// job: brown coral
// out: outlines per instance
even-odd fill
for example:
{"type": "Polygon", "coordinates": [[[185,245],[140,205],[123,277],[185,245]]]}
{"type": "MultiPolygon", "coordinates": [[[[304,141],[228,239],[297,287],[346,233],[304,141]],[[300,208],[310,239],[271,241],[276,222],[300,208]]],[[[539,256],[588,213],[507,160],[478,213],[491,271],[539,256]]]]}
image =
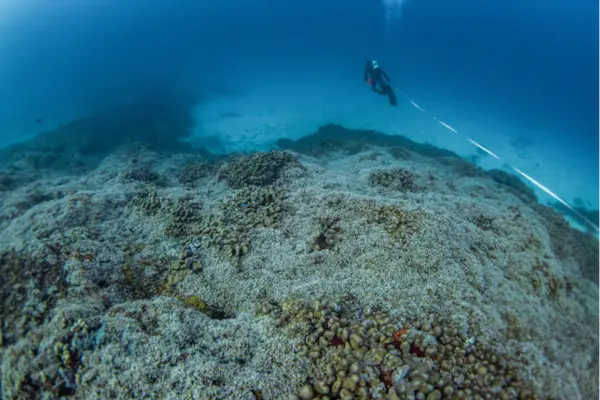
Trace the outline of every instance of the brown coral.
{"type": "Polygon", "coordinates": [[[197,162],[192,162],[186,165],[180,174],[178,178],[180,182],[186,185],[192,185],[201,179],[207,177],[211,175],[215,172],[215,166],[207,162],[201,161],[197,162]]]}
{"type": "Polygon", "coordinates": [[[395,168],[388,171],[378,171],[374,172],[369,175],[369,183],[373,186],[380,186],[395,190],[413,192],[419,190],[415,182],[415,178],[413,173],[403,168],[395,168]]]}
{"type": "Polygon", "coordinates": [[[226,180],[231,187],[236,188],[240,188],[247,185],[263,186],[273,184],[280,176],[282,171],[286,168],[292,166],[300,166],[299,161],[290,153],[282,151],[273,151],[265,153],[258,153],[246,156],[242,156],[234,159],[229,163],[223,166],[218,172],[219,177],[226,180]]]}

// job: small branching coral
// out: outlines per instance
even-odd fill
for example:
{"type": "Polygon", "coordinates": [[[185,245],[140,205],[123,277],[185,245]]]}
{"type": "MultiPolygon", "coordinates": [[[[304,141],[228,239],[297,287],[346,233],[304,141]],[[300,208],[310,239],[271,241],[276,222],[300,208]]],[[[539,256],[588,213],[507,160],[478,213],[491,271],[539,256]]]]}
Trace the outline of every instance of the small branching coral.
{"type": "Polygon", "coordinates": [[[234,261],[238,261],[249,251],[251,231],[257,228],[269,228],[278,224],[287,210],[284,202],[287,195],[284,190],[270,186],[266,187],[249,186],[237,191],[235,195],[223,202],[221,214],[203,215],[192,223],[185,223],[186,232],[193,235],[201,240],[202,245],[222,251],[229,258],[234,261]]]}
{"type": "Polygon", "coordinates": [[[182,183],[186,185],[191,185],[195,184],[199,180],[209,176],[215,173],[216,168],[213,164],[203,161],[197,162],[192,162],[186,165],[179,175],[178,180],[182,183]]]}
{"type": "Polygon", "coordinates": [[[340,225],[340,218],[334,217],[336,218],[320,218],[319,223],[320,227],[318,232],[313,236],[311,248],[316,251],[324,250],[333,248],[335,244],[339,239],[339,237],[342,231],[340,225]]]}
{"type": "Polygon", "coordinates": [[[462,177],[485,177],[485,171],[473,163],[468,161],[461,158],[453,157],[448,157],[446,158],[441,158],[440,161],[444,164],[452,168],[456,174],[462,177]]]}
{"type": "Polygon", "coordinates": [[[388,171],[380,171],[372,172],[369,176],[369,183],[373,186],[380,186],[395,190],[413,192],[418,190],[413,173],[405,169],[399,168],[395,168],[388,171]]]}
{"type": "Polygon", "coordinates": [[[293,154],[282,151],[273,151],[265,153],[257,153],[252,155],[239,157],[234,159],[219,169],[218,174],[218,179],[225,179],[232,188],[241,188],[247,185],[254,185],[258,186],[271,185],[279,178],[282,171],[286,168],[292,166],[302,166],[293,154]]]}
{"type": "Polygon", "coordinates": [[[147,215],[155,215],[163,209],[169,202],[161,198],[155,190],[141,190],[129,204],[134,208],[140,210],[147,215]]]}
{"type": "Polygon", "coordinates": [[[242,225],[249,229],[256,227],[270,227],[276,224],[281,220],[286,208],[284,204],[287,194],[284,190],[271,186],[262,188],[258,187],[247,187],[236,192],[235,196],[224,203],[224,211],[234,223],[242,225]]]}
{"type": "Polygon", "coordinates": [[[184,196],[178,200],[175,208],[171,214],[169,221],[165,227],[165,233],[171,236],[188,239],[196,234],[199,229],[198,225],[202,220],[200,213],[202,206],[200,203],[189,196],[184,196]]]}
{"type": "Polygon", "coordinates": [[[421,228],[424,218],[423,212],[403,210],[393,206],[383,206],[378,208],[377,208],[372,216],[372,221],[383,225],[386,230],[394,240],[400,241],[404,245],[408,245],[408,238],[412,235],[418,233],[421,228]]]}
{"type": "Polygon", "coordinates": [[[158,182],[160,178],[159,174],[153,171],[147,166],[137,166],[128,170],[124,173],[123,178],[128,181],[136,181],[149,183],[153,183],[158,182]]]}
{"type": "MultiPolygon", "coordinates": [[[[169,295],[175,292],[177,285],[189,275],[194,273],[198,273],[202,271],[203,266],[199,258],[197,256],[196,257],[189,246],[183,249],[177,259],[172,262],[170,267],[166,274],[162,287],[162,293],[169,295]]],[[[191,246],[195,246],[198,242],[194,242],[191,246]]]]}
{"type": "Polygon", "coordinates": [[[234,316],[233,314],[226,312],[218,307],[209,304],[196,295],[190,295],[188,296],[184,296],[180,298],[184,305],[206,315],[210,318],[220,320],[224,319],[233,318],[234,316]]]}
{"type": "Polygon", "coordinates": [[[537,259],[532,267],[531,276],[531,280],[533,288],[536,294],[541,297],[547,297],[553,300],[559,299],[561,295],[567,294],[573,292],[573,286],[570,280],[566,276],[558,275],[550,271],[550,265],[544,260],[537,259]]]}
{"type": "Polygon", "coordinates": [[[483,214],[479,214],[477,215],[471,219],[471,222],[477,226],[480,229],[484,231],[489,231],[493,230],[494,226],[493,224],[494,222],[494,218],[487,216],[483,214]]]}

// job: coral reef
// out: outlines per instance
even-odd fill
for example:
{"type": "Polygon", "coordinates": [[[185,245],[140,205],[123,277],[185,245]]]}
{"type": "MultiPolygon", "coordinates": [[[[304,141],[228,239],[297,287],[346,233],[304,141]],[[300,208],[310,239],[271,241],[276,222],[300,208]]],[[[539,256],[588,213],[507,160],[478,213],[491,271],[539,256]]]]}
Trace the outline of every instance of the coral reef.
{"type": "Polygon", "coordinates": [[[320,228],[319,230],[313,237],[311,248],[316,251],[324,250],[328,249],[332,249],[339,240],[339,237],[342,231],[340,225],[340,218],[334,217],[336,218],[321,218],[319,222],[320,228]]]}
{"type": "Polygon", "coordinates": [[[393,190],[413,192],[418,190],[413,173],[403,168],[395,168],[388,171],[378,171],[372,172],[369,176],[369,183],[374,186],[382,186],[393,190]]]}
{"type": "MultiPolygon", "coordinates": [[[[48,136],[23,147],[22,153],[0,163],[8,178],[0,178],[0,289],[0,397],[7,400],[71,398],[260,399],[569,399],[598,397],[598,240],[588,233],[572,229],[559,212],[538,203],[506,175],[484,173],[449,152],[402,138],[330,125],[304,139],[280,142],[296,151],[324,157],[319,159],[279,151],[234,157],[224,161],[194,152],[155,151],[157,144],[100,149],[95,168],[43,164],[45,145],[53,157],[57,148],[44,144],[48,136]]],[[[87,123],[73,125],[63,155],[82,144],[87,123]]]]}
{"type": "Polygon", "coordinates": [[[300,153],[310,155],[314,157],[321,157],[329,154],[333,152],[346,152],[350,155],[365,151],[374,146],[390,147],[398,151],[399,147],[415,153],[434,158],[443,157],[447,157],[459,159],[459,156],[450,151],[427,144],[420,144],[400,135],[390,135],[370,130],[363,130],[349,129],[339,125],[333,124],[328,124],[319,128],[317,132],[303,137],[295,141],[288,139],[281,139],[277,141],[277,145],[282,149],[288,149],[300,153]]]}
{"type": "Polygon", "coordinates": [[[135,198],[130,202],[131,206],[140,210],[147,215],[155,215],[163,209],[165,202],[160,196],[157,191],[150,189],[144,189],[137,194],[135,198]]]}
{"type": "Polygon", "coordinates": [[[28,141],[12,145],[0,151],[0,161],[21,158],[26,154],[30,155],[28,163],[39,169],[70,169],[77,165],[94,168],[99,160],[95,157],[107,155],[121,145],[135,141],[141,141],[151,149],[164,150],[194,151],[190,145],[178,140],[188,136],[194,123],[191,113],[194,102],[167,91],[160,91],[132,104],[115,107],[103,111],[102,113],[70,122],[51,131],[45,132],[28,141]]]}
{"type": "Polygon", "coordinates": [[[1,284],[2,296],[0,304],[0,320],[2,324],[0,331],[0,342],[5,346],[12,344],[34,327],[44,323],[44,319],[47,314],[54,306],[65,288],[64,278],[61,264],[64,260],[61,243],[46,244],[49,255],[48,260],[38,260],[24,253],[11,249],[0,254],[0,270],[2,274],[1,284]]]}
{"type": "Polygon", "coordinates": [[[143,189],[130,201],[130,206],[148,216],[167,215],[168,220],[164,228],[165,234],[180,239],[183,244],[197,242],[199,246],[216,249],[223,252],[227,257],[236,262],[249,251],[251,230],[260,227],[266,228],[275,226],[289,210],[284,204],[286,194],[285,190],[271,186],[261,187],[247,186],[235,192],[233,196],[224,199],[218,207],[213,207],[210,213],[204,213],[202,205],[198,200],[189,194],[181,197],[176,201],[161,198],[157,191],[152,189],[143,189]]]}
{"type": "Polygon", "coordinates": [[[189,162],[180,173],[178,178],[180,183],[187,185],[193,185],[199,180],[206,177],[213,175],[216,171],[216,167],[211,163],[205,161],[189,162]]]}
{"type": "Polygon", "coordinates": [[[493,169],[485,172],[486,174],[492,178],[496,182],[509,188],[513,190],[514,193],[522,197],[526,200],[534,202],[537,202],[537,197],[534,192],[533,189],[528,186],[516,176],[501,170],[493,169]]]}
{"type": "Polygon", "coordinates": [[[272,227],[280,221],[285,211],[283,203],[286,195],[284,190],[273,187],[246,187],[235,193],[233,198],[226,200],[223,205],[223,216],[218,219],[209,219],[200,232],[204,244],[210,247],[216,247],[224,252],[229,258],[237,260],[249,252],[250,241],[249,237],[252,229],[259,227],[272,227]]]}
{"type": "Polygon", "coordinates": [[[448,157],[442,158],[439,160],[445,165],[453,169],[455,173],[462,177],[481,177],[485,176],[486,172],[478,166],[461,158],[448,157]]]}
{"type": "Polygon", "coordinates": [[[568,208],[563,204],[557,201],[550,204],[551,206],[562,214],[574,220],[591,233],[596,233],[600,222],[600,210],[596,209],[589,209],[583,205],[579,199],[575,199],[573,205],[573,209],[568,208]],[[595,226],[591,226],[592,223],[595,226]]]}
{"type": "Polygon", "coordinates": [[[599,281],[599,275],[598,266],[600,262],[598,249],[598,240],[593,236],[571,228],[566,220],[561,214],[549,207],[541,205],[535,205],[534,207],[537,213],[542,217],[542,221],[546,228],[550,238],[550,242],[554,252],[561,260],[567,261],[571,260],[574,261],[583,274],[597,284],[599,281]]]}
{"type": "Polygon", "coordinates": [[[11,174],[4,172],[0,172],[0,191],[6,191],[11,190],[15,188],[17,183],[13,177],[11,177],[11,174]]]}
{"type": "Polygon", "coordinates": [[[195,235],[200,229],[198,225],[202,222],[202,217],[200,213],[202,209],[202,205],[191,196],[185,196],[178,199],[174,210],[171,212],[169,220],[165,227],[165,232],[169,235],[181,238],[189,239],[195,235]]]}
{"type": "Polygon", "coordinates": [[[428,400],[447,398],[507,398],[534,399],[533,390],[519,376],[519,362],[496,349],[495,344],[481,342],[477,336],[460,330],[438,317],[427,321],[404,322],[392,319],[384,312],[370,308],[362,309],[351,303],[316,300],[311,306],[290,299],[278,304],[265,302],[257,306],[257,314],[271,316],[279,328],[289,327],[288,331],[299,340],[294,350],[310,362],[311,377],[290,399],[310,400],[324,397],[344,399],[367,398],[394,400],[404,398],[420,398],[428,400]]]}
{"type": "Polygon", "coordinates": [[[97,344],[96,330],[100,327],[94,322],[88,322],[83,319],[61,318],[54,319],[45,326],[44,333],[48,334],[51,326],[55,332],[54,341],[46,342],[49,338],[40,334],[31,336],[30,341],[26,342],[21,341],[7,350],[3,357],[2,369],[3,375],[2,393],[4,398],[38,398],[43,392],[47,398],[59,398],[75,395],[81,382],[83,372],[87,369],[82,362],[82,354],[93,349],[97,344]]]}
{"type": "Polygon", "coordinates": [[[424,216],[422,212],[414,211],[407,211],[394,206],[382,206],[377,208],[371,217],[373,221],[383,225],[385,229],[393,239],[402,243],[402,245],[407,245],[409,237],[418,233],[420,227],[423,222],[424,216]]]}
{"type": "Polygon", "coordinates": [[[277,180],[284,169],[289,167],[300,166],[298,160],[290,153],[282,151],[272,151],[265,153],[259,153],[235,158],[220,168],[218,172],[219,179],[224,179],[233,188],[240,188],[247,185],[263,186],[273,184],[277,180]]]}
{"type": "Polygon", "coordinates": [[[193,273],[199,273],[202,269],[202,263],[194,254],[194,252],[188,247],[183,249],[178,258],[171,263],[171,266],[166,275],[165,281],[163,285],[163,292],[169,294],[173,292],[178,284],[184,280],[187,276],[193,273]]]}
{"type": "Polygon", "coordinates": [[[270,186],[266,187],[257,187],[253,186],[240,189],[230,198],[224,200],[220,207],[222,213],[201,214],[201,206],[190,198],[180,198],[178,204],[165,228],[165,233],[182,239],[188,243],[197,239],[203,245],[209,248],[215,248],[223,252],[228,257],[236,262],[249,251],[250,241],[249,237],[252,229],[260,227],[266,228],[275,226],[279,222],[286,211],[284,204],[286,194],[284,190],[270,186]]]}
{"type": "Polygon", "coordinates": [[[399,160],[411,160],[413,157],[410,151],[405,148],[401,147],[391,147],[388,152],[396,159],[399,160]]]}
{"type": "Polygon", "coordinates": [[[224,211],[228,223],[232,222],[250,229],[254,227],[271,227],[279,222],[288,208],[284,203],[287,196],[285,190],[272,186],[266,187],[246,187],[236,192],[234,197],[225,202],[224,211]]]}
{"type": "Polygon", "coordinates": [[[210,318],[220,320],[222,319],[233,318],[233,316],[228,314],[224,311],[217,308],[213,306],[209,305],[198,296],[196,295],[184,296],[182,300],[186,306],[191,308],[206,315],[210,318]]]}
{"type": "Polygon", "coordinates": [[[147,166],[137,166],[130,169],[123,174],[123,179],[130,181],[136,181],[148,183],[154,183],[158,181],[161,177],[157,173],[153,171],[147,166]]]}

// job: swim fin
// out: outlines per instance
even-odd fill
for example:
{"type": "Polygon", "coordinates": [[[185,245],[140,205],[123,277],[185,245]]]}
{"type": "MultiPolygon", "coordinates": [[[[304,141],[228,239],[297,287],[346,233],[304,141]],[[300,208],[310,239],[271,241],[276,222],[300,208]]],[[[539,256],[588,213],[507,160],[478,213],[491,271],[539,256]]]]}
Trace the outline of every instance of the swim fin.
{"type": "Polygon", "coordinates": [[[383,89],[383,91],[386,95],[387,94],[389,102],[391,106],[396,106],[397,104],[397,98],[395,94],[394,90],[390,85],[386,85],[383,89]]]}

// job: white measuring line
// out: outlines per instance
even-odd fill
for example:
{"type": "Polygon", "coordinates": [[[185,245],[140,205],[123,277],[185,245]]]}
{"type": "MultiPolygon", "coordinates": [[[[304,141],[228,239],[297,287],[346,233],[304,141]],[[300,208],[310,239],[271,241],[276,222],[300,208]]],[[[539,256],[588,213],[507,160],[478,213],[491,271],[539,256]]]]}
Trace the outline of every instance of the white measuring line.
{"type": "MultiPolygon", "coordinates": [[[[566,207],[579,217],[595,230],[598,234],[599,228],[594,223],[580,213],[564,200],[554,193],[541,183],[519,169],[509,164],[508,164],[513,170],[523,177],[546,193],[566,207]]],[[[406,99],[416,108],[433,119],[433,120],[452,132],[457,134],[459,133],[456,129],[427,112],[426,110],[410,99],[406,99]]],[[[466,140],[472,144],[498,160],[502,159],[493,152],[472,139],[465,137],[466,140]]],[[[393,88],[399,93],[403,95],[397,87],[393,88]]]]}

